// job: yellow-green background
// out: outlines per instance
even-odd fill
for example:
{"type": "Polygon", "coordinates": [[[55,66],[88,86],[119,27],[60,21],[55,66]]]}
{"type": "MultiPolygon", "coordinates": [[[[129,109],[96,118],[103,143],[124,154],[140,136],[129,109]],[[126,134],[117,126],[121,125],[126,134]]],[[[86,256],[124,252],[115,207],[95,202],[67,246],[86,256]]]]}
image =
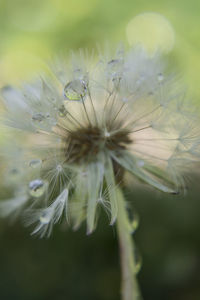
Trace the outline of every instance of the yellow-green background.
{"type": "MultiPolygon", "coordinates": [[[[126,31],[126,26],[133,17],[144,12],[153,12],[160,13],[168,19],[175,33],[175,45],[168,58],[183,78],[188,88],[190,98],[200,105],[200,0],[194,0],[120,0],[4,0],[0,0],[0,87],[6,84],[18,84],[23,80],[28,80],[44,69],[46,63],[53,57],[70,49],[91,48],[104,44],[108,41],[111,45],[123,41],[127,46],[126,31]]],[[[29,236],[29,232],[18,223],[10,225],[9,221],[3,221],[0,225],[0,299],[39,300],[51,299],[60,300],[64,299],[71,300],[119,300],[119,269],[116,234],[114,229],[107,226],[107,219],[102,218],[97,230],[91,237],[85,237],[85,227],[77,233],[63,231],[58,227],[50,240],[38,240],[29,236]]],[[[141,217],[140,228],[135,236],[143,258],[143,267],[139,277],[144,299],[151,300],[200,300],[200,241],[199,237],[200,227],[199,217],[200,205],[198,197],[200,191],[197,184],[190,189],[187,196],[167,197],[153,193],[129,192],[127,198],[133,202],[141,217]]],[[[0,197],[6,196],[1,190],[0,197]]],[[[190,187],[195,183],[191,180],[190,187]]]]}
{"type": "Polygon", "coordinates": [[[76,49],[82,47],[93,47],[97,44],[101,45],[107,41],[116,43],[122,40],[126,45],[126,27],[129,21],[136,15],[147,11],[160,13],[168,19],[172,26],[176,36],[174,51],[170,54],[176,58],[176,63],[179,67],[188,84],[190,90],[192,90],[195,96],[200,95],[198,79],[200,70],[200,62],[199,58],[200,46],[200,2],[197,0],[185,1],[187,0],[170,0],[166,1],[150,0],[79,0],[0,0],[0,83],[19,81],[26,78],[30,78],[33,73],[44,67],[43,63],[52,56],[68,49],[76,49]]]}

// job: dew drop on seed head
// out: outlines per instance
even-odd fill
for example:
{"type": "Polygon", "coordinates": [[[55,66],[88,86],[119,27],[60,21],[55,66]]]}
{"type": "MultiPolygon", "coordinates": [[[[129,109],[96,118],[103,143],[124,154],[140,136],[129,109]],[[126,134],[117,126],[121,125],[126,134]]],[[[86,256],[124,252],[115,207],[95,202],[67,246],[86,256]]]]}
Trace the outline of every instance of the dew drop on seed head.
{"type": "Polygon", "coordinates": [[[64,96],[67,100],[72,101],[79,101],[83,100],[86,94],[87,89],[85,81],[83,80],[76,79],[66,84],[64,88],[64,96]]]}
{"type": "Polygon", "coordinates": [[[41,113],[36,113],[32,116],[32,120],[35,122],[39,122],[38,123],[42,122],[45,118],[45,116],[41,113]]]}
{"type": "Polygon", "coordinates": [[[39,219],[42,224],[48,224],[49,223],[51,218],[51,214],[47,211],[44,211],[41,215],[39,219]]]}
{"type": "Polygon", "coordinates": [[[42,163],[43,162],[39,159],[34,159],[29,162],[29,166],[34,169],[40,167],[42,163]]]}
{"type": "Polygon", "coordinates": [[[45,184],[42,180],[38,179],[34,180],[29,183],[29,192],[32,197],[36,197],[36,198],[40,197],[44,194],[45,190],[45,184]]]}

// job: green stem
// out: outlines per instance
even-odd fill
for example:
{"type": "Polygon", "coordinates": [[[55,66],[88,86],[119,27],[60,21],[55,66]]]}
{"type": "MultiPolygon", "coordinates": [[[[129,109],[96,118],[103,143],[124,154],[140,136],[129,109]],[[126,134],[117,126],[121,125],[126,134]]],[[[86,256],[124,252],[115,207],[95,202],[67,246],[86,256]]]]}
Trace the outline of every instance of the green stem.
{"type": "Polygon", "coordinates": [[[117,225],[119,244],[120,249],[121,263],[122,279],[121,288],[122,300],[137,300],[141,299],[141,297],[136,277],[137,270],[137,266],[134,253],[135,252],[134,245],[131,233],[131,225],[127,213],[125,206],[125,201],[122,193],[120,189],[118,191],[118,210],[117,225]]]}

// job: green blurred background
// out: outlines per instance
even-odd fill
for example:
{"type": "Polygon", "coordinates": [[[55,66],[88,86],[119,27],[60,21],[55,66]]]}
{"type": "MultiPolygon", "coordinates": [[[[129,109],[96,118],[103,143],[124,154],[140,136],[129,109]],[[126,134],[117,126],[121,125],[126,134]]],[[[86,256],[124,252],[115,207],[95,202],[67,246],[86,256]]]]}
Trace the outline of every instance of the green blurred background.
{"type": "MultiPolygon", "coordinates": [[[[200,105],[199,75],[200,71],[200,0],[170,0],[166,1],[150,0],[73,0],[0,0],[0,88],[6,84],[18,84],[23,80],[28,80],[45,69],[48,61],[56,55],[66,53],[71,49],[86,48],[93,48],[97,45],[104,45],[108,40],[111,45],[121,41],[126,45],[136,37],[147,47],[155,46],[164,43],[164,55],[168,52],[169,59],[181,75],[188,86],[190,99],[200,105]],[[148,27],[152,30],[152,37],[151,41],[146,41],[144,34],[145,27],[142,19],[138,21],[137,26],[127,32],[127,26],[134,17],[145,12],[152,12],[160,14],[169,20],[170,31],[174,36],[174,43],[170,41],[169,30],[161,23],[156,26],[161,29],[162,41],[156,38],[155,24],[150,23],[148,27]]],[[[108,225],[108,220],[102,215],[98,227],[95,233],[88,237],[85,233],[85,227],[75,233],[58,226],[49,240],[41,240],[31,237],[28,230],[19,223],[10,224],[8,220],[0,222],[0,299],[32,300],[61,299],[114,300],[120,299],[119,291],[120,275],[117,239],[115,229],[108,225]]],[[[191,188],[186,196],[178,196],[168,197],[156,192],[142,191],[127,191],[127,200],[133,203],[140,216],[140,225],[135,237],[139,250],[143,259],[143,266],[138,277],[145,300],[200,300],[200,223],[199,216],[200,206],[198,181],[192,179],[190,184],[191,188]]],[[[1,190],[0,198],[4,198],[4,191],[1,190]]]]}

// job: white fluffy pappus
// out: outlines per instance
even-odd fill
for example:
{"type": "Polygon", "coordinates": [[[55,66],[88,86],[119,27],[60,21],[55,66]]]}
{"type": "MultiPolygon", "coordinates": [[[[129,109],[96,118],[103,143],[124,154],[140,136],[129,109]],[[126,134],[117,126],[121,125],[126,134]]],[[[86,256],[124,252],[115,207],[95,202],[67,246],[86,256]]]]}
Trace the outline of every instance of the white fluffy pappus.
{"type": "Polygon", "coordinates": [[[166,71],[161,58],[157,55],[149,57],[142,48],[134,48],[127,52],[118,48],[114,54],[105,53],[98,56],[86,54],[82,50],[78,55],[73,54],[71,60],[54,65],[51,77],[43,76],[32,84],[24,84],[20,89],[8,86],[2,88],[1,93],[4,100],[5,112],[2,119],[9,132],[8,145],[4,144],[1,153],[4,165],[10,170],[14,164],[15,185],[7,172],[6,183],[12,187],[15,196],[15,189],[26,191],[21,199],[17,196],[0,202],[0,214],[5,216],[13,212],[21,206],[26,223],[30,225],[37,223],[33,233],[49,237],[54,224],[66,217],[77,229],[86,218],[87,226],[87,233],[91,233],[96,225],[99,206],[103,207],[111,216],[110,224],[114,224],[118,214],[118,187],[126,184],[124,173],[128,172],[143,182],[163,192],[176,194],[185,188],[184,176],[192,172],[200,159],[200,135],[198,118],[183,97],[184,93],[178,85],[175,76],[166,71]],[[18,147],[21,149],[20,160],[20,169],[18,166],[18,147]],[[18,146],[10,150],[13,140],[18,146]]]}

